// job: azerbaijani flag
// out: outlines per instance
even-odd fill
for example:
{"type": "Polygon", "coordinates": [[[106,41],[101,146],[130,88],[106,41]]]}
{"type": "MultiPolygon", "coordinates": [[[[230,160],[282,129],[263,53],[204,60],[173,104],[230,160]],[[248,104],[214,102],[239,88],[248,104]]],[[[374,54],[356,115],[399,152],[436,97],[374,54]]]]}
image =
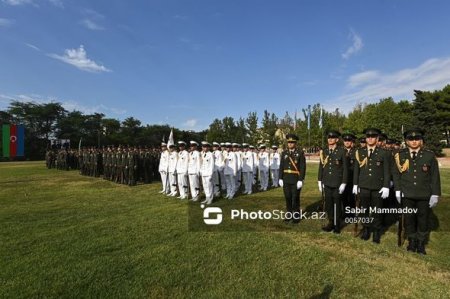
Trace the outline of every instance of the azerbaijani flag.
{"type": "Polygon", "coordinates": [[[2,129],[3,141],[3,157],[9,157],[24,156],[24,125],[16,125],[4,124],[2,129]]]}

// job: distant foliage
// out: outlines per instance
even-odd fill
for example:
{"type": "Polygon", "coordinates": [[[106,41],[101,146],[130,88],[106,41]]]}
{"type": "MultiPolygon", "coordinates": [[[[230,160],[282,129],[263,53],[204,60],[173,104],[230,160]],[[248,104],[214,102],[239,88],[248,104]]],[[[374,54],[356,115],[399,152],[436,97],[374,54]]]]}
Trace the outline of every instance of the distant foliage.
{"type": "MultiPolygon", "coordinates": [[[[184,131],[174,128],[174,137],[176,141],[181,140],[188,142],[192,140],[199,141],[206,140],[210,141],[247,143],[255,145],[261,143],[282,145],[286,134],[293,132],[299,136],[302,147],[322,147],[326,141],[323,135],[330,129],[336,129],[342,132],[351,132],[361,137],[363,129],[370,126],[379,128],[391,138],[402,140],[402,131],[412,127],[420,127],[426,130],[425,144],[428,148],[440,154],[445,143],[450,145],[450,84],[440,90],[431,92],[416,90],[414,100],[410,102],[406,100],[396,102],[390,97],[371,104],[357,104],[347,116],[337,109],[331,112],[323,110],[323,126],[318,125],[322,108],[320,104],[311,105],[311,113],[310,130],[306,129],[308,112],[306,107],[297,111],[302,111],[302,115],[286,113],[281,117],[265,110],[260,120],[256,112],[249,112],[246,118],[235,119],[229,116],[222,119],[214,119],[207,130],[200,132],[184,131]]],[[[26,157],[30,159],[43,159],[50,138],[70,139],[73,147],[77,147],[81,138],[84,146],[98,146],[122,144],[156,146],[165,138],[166,142],[171,129],[168,125],[142,125],[141,121],[130,116],[122,121],[110,118],[101,113],[85,114],[79,111],[67,111],[58,103],[39,104],[34,102],[22,102],[13,100],[5,111],[0,111],[0,123],[20,123],[26,126],[25,151],[26,157]]]]}

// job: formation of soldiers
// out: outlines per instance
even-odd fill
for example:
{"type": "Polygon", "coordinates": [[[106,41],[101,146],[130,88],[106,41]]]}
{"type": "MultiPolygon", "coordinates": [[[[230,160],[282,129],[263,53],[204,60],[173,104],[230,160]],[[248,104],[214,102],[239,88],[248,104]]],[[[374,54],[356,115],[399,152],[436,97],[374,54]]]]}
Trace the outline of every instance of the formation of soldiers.
{"type": "Polygon", "coordinates": [[[270,182],[272,188],[278,188],[280,159],[278,147],[273,145],[269,151],[265,144],[260,144],[257,148],[246,143],[241,144],[235,143],[211,143],[204,141],[200,144],[195,141],[190,141],[188,151],[186,142],[178,141],[178,151],[176,144],[161,143],[162,150],[158,169],[161,175],[162,185],[161,193],[182,199],[198,200],[202,188],[206,197],[203,203],[211,204],[214,197],[219,197],[223,194],[225,198],[232,200],[237,193],[246,194],[251,194],[257,190],[262,191],[268,190],[270,182]]]}
{"type": "Polygon", "coordinates": [[[160,179],[158,170],[159,150],[155,148],[143,147],[118,146],[117,148],[113,146],[108,146],[103,148],[89,147],[85,147],[79,150],[62,149],[58,150],[48,150],[46,154],[46,162],[47,168],[56,168],[62,170],[79,170],[81,175],[96,177],[102,176],[105,179],[121,184],[133,186],[139,182],[147,184],[160,179]]]}
{"type": "Polygon", "coordinates": [[[45,160],[46,162],[46,166],[48,169],[55,168],[59,170],[73,170],[79,168],[78,161],[78,151],[63,148],[58,150],[54,149],[46,151],[45,160]]]}
{"type": "Polygon", "coordinates": [[[369,240],[371,236],[374,243],[380,243],[382,230],[386,223],[387,216],[385,212],[400,210],[409,212],[400,212],[399,229],[399,246],[401,246],[400,233],[403,225],[408,241],[407,250],[422,254],[426,254],[425,246],[430,230],[428,226],[428,220],[431,208],[435,207],[441,194],[440,180],[438,164],[434,153],[424,148],[423,140],[424,134],[423,130],[417,128],[409,130],[404,133],[406,147],[400,149],[400,143],[389,139],[376,128],[369,128],[364,131],[365,136],[360,142],[361,146],[356,149],[354,145],[356,137],[352,134],[342,134],[344,147],[337,146],[342,135],[337,131],[332,130],[327,133],[327,140],[328,146],[320,152],[320,160],[318,178],[318,187],[323,196],[324,208],[328,217],[328,223],[322,230],[340,233],[343,219],[353,219],[356,229],[359,222],[363,227],[360,236],[362,240],[369,240]]]}
{"type": "MultiPolygon", "coordinates": [[[[319,152],[318,188],[322,195],[322,207],[329,221],[322,229],[328,232],[340,233],[343,224],[355,223],[355,232],[363,241],[372,238],[373,243],[380,243],[383,228],[388,225],[385,210],[399,211],[395,218],[399,220],[399,247],[401,229],[408,240],[407,251],[426,254],[425,246],[430,232],[428,221],[431,209],[437,205],[441,192],[439,169],[435,154],[424,147],[424,131],[416,128],[404,132],[405,143],[390,139],[377,128],[368,128],[362,133],[366,136],[359,139],[352,133],[342,133],[332,129],[326,133],[327,146],[319,152]],[[358,224],[362,224],[362,230],[358,232],[358,224]],[[416,212],[401,212],[412,210],[416,212]]],[[[150,183],[154,180],[161,180],[163,189],[159,192],[169,196],[199,201],[202,189],[206,199],[201,203],[211,204],[214,198],[223,196],[231,200],[238,194],[251,194],[256,191],[265,191],[271,188],[282,187],[286,202],[286,222],[300,223],[300,196],[306,171],[305,153],[297,147],[298,137],[293,134],[287,134],[287,149],[280,152],[275,144],[268,150],[265,144],[260,144],[257,148],[249,144],[206,142],[200,144],[191,140],[188,147],[184,141],[179,141],[178,145],[162,143],[160,149],[141,147],[110,146],[100,149],[93,147],[77,151],[68,149],[50,150],[46,153],[46,167],[64,170],[79,169],[82,175],[100,177],[118,183],[133,186],[139,182],[150,183]]]]}

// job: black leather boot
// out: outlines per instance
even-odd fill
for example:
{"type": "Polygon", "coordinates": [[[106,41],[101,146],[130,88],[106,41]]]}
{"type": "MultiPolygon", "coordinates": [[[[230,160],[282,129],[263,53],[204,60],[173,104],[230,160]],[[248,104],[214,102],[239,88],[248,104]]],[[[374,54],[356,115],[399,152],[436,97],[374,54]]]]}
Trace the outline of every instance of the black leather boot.
{"type": "Polygon", "coordinates": [[[417,253],[421,254],[426,255],[425,246],[425,242],[423,241],[418,241],[417,246],[417,253]]]}
{"type": "Polygon", "coordinates": [[[380,238],[381,236],[379,231],[377,230],[376,229],[373,233],[373,242],[379,244],[380,242],[380,238]]]}
{"type": "Polygon", "coordinates": [[[417,250],[417,240],[415,239],[408,239],[409,242],[407,247],[407,251],[416,252],[417,250]]]}
{"type": "Polygon", "coordinates": [[[327,225],[323,227],[322,228],[323,231],[330,232],[334,229],[334,226],[332,222],[330,220],[327,225]]]}
{"type": "Polygon", "coordinates": [[[364,227],[361,237],[362,240],[366,240],[367,241],[370,237],[370,232],[368,227],[364,227]]]}

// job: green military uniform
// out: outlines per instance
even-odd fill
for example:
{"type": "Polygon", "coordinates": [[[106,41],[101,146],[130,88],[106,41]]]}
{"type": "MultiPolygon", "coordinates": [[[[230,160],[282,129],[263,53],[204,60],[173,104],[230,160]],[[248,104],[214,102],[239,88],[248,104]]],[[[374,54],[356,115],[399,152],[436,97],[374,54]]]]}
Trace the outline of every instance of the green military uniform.
{"type": "MultiPolygon", "coordinates": [[[[303,151],[294,148],[283,151],[280,160],[279,178],[280,182],[280,186],[282,186],[286,202],[287,217],[284,221],[288,221],[292,220],[294,224],[299,222],[300,204],[300,194],[302,185],[305,177],[306,165],[305,157],[303,151]]],[[[295,143],[298,141],[298,137],[293,134],[287,134],[287,139],[288,143],[295,143]]]]}
{"type": "MultiPolygon", "coordinates": [[[[365,148],[358,149],[355,153],[355,158],[356,162],[354,168],[353,184],[355,189],[360,189],[359,194],[361,202],[361,208],[364,209],[362,215],[363,233],[361,238],[365,240],[369,240],[371,232],[373,232],[373,242],[380,243],[380,231],[382,227],[382,213],[372,213],[369,209],[382,209],[383,205],[383,196],[387,198],[389,194],[390,176],[390,154],[383,149],[376,146],[371,148],[368,143],[365,148]]],[[[381,132],[377,129],[371,128],[364,131],[368,138],[376,138],[381,132]]]]}
{"type": "MultiPolygon", "coordinates": [[[[336,233],[340,233],[340,222],[342,211],[342,195],[345,190],[348,178],[348,162],[346,152],[342,147],[338,147],[336,143],[334,148],[327,148],[320,151],[320,159],[318,175],[318,179],[320,187],[324,193],[325,199],[325,210],[327,213],[329,223],[322,229],[326,231],[333,231],[336,233]]],[[[339,132],[333,130],[328,132],[327,137],[329,139],[339,138],[340,134],[339,132]]]]}
{"type": "MultiPolygon", "coordinates": [[[[346,155],[348,163],[348,169],[347,184],[343,196],[343,205],[344,211],[346,207],[355,208],[356,205],[355,196],[352,192],[353,182],[353,175],[355,159],[355,154],[356,150],[354,144],[356,137],[353,133],[344,133],[342,136],[343,140],[352,142],[352,147],[348,148],[344,148],[346,155]]],[[[344,218],[353,216],[355,215],[344,213],[343,216],[344,218]]]]}
{"type": "MultiPolygon", "coordinates": [[[[395,156],[395,162],[392,169],[397,200],[402,202],[403,207],[417,209],[417,213],[408,213],[403,215],[405,220],[405,229],[409,242],[407,250],[425,254],[425,242],[429,233],[428,220],[431,209],[436,204],[441,193],[440,177],[438,163],[434,153],[432,151],[420,148],[414,149],[409,147],[399,151],[395,156]]],[[[419,129],[413,129],[405,132],[405,138],[408,140],[422,140],[423,136],[423,131],[419,129]]]]}

